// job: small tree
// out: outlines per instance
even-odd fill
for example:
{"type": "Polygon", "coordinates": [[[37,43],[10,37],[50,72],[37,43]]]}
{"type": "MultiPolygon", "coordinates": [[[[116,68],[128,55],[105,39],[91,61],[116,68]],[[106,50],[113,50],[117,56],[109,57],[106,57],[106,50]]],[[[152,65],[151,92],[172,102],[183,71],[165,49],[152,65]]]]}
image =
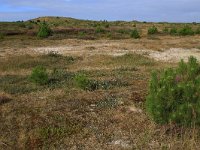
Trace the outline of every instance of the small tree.
{"type": "Polygon", "coordinates": [[[157,27],[153,26],[149,28],[148,31],[149,36],[150,35],[158,33],[158,31],[157,27]]]}
{"type": "Polygon", "coordinates": [[[83,74],[77,74],[74,79],[75,79],[75,82],[78,87],[82,89],[87,90],[89,88],[90,84],[90,80],[83,74]]]}
{"type": "Polygon", "coordinates": [[[35,67],[32,71],[32,72],[30,76],[30,80],[35,83],[41,85],[47,84],[49,79],[48,78],[48,74],[46,70],[47,69],[42,66],[39,66],[35,67]]]}
{"type": "Polygon", "coordinates": [[[179,35],[185,36],[188,35],[194,35],[194,32],[190,26],[187,26],[183,27],[183,28],[179,30],[179,35]]]}
{"type": "Polygon", "coordinates": [[[40,25],[39,31],[37,35],[39,38],[46,38],[51,35],[52,32],[48,25],[44,22],[41,24],[40,25]]]}
{"type": "Polygon", "coordinates": [[[131,37],[136,39],[140,38],[140,35],[137,29],[135,29],[131,31],[131,37]]]}
{"type": "Polygon", "coordinates": [[[170,34],[172,35],[176,35],[177,33],[177,28],[174,27],[170,29],[170,34]]]}
{"type": "Polygon", "coordinates": [[[175,69],[170,68],[166,70],[162,73],[158,75],[156,72],[153,73],[150,82],[149,89],[149,93],[147,97],[146,104],[146,108],[148,113],[152,118],[155,122],[164,124],[167,123],[176,123],[182,125],[194,125],[192,124],[200,125],[200,65],[194,57],[190,57],[188,63],[186,63],[182,60],[179,64],[179,67],[175,69]]]}

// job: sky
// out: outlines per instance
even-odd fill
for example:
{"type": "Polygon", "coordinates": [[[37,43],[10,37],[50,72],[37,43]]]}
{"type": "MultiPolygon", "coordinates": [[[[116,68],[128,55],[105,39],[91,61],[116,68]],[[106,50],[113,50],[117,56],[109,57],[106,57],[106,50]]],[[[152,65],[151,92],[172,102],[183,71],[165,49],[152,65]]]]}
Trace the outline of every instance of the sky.
{"type": "Polygon", "coordinates": [[[136,20],[140,21],[161,22],[200,22],[200,0],[0,0],[0,21],[10,21],[27,20],[43,16],[57,16],[70,17],[79,19],[98,20],[107,20],[111,21],[118,20],[124,20],[129,21],[136,20]]]}

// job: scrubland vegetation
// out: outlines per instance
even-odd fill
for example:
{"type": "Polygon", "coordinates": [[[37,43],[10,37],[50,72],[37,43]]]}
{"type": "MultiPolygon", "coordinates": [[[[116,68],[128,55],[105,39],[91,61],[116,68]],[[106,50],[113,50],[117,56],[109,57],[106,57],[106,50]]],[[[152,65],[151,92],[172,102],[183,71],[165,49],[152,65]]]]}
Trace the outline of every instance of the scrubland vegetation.
{"type": "Polygon", "coordinates": [[[182,60],[178,64],[174,62],[163,62],[152,59],[145,53],[139,54],[127,52],[126,54],[114,55],[108,55],[108,48],[112,47],[113,54],[117,48],[127,50],[129,47],[120,43],[124,39],[131,41],[131,47],[151,49],[161,51],[160,45],[166,48],[176,47],[197,48],[199,42],[194,40],[190,41],[191,38],[199,39],[200,25],[196,23],[190,24],[131,22],[118,21],[114,22],[102,21],[89,21],[58,17],[43,17],[24,22],[0,23],[0,35],[1,53],[9,49],[14,49],[16,53],[22,49],[26,51],[17,55],[11,54],[0,56],[0,149],[109,149],[180,149],[191,150],[200,148],[199,139],[200,141],[199,117],[200,109],[199,80],[200,64],[196,58],[190,57],[188,63],[182,60]],[[39,47],[71,44],[78,49],[81,40],[91,45],[85,48],[92,53],[83,55],[69,54],[62,54],[55,52],[38,53],[28,52],[28,47],[39,47]],[[91,40],[106,42],[104,54],[92,54],[99,45],[95,46],[90,44],[91,40]],[[118,40],[119,45],[110,45],[109,40],[118,40]],[[72,39],[66,41],[63,39],[72,39]]]}

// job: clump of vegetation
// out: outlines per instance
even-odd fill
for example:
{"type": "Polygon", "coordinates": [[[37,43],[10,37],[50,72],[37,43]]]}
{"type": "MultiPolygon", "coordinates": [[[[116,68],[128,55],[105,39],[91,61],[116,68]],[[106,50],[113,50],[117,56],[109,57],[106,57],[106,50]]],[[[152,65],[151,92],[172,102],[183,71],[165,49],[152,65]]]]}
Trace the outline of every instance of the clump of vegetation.
{"type": "Polygon", "coordinates": [[[152,73],[152,77],[151,77],[149,94],[146,101],[146,108],[149,115],[158,123],[163,123],[161,124],[170,123],[175,123],[181,125],[186,125],[190,126],[195,124],[196,125],[200,125],[200,92],[199,94],[200,88],[200,66],[196,58],[190,56],[188,64],[182,60],[179,64],[178,68],[174,69],[170,68],[166,70],[158,75],[156,72],[152,73]]]}
{"type": "Polygon", "coordinates": [[[137,29],[135,29],[131,31],[131,37],[136,39],[140,38],[140,35],[137,29]]]}
{"type": "Polygon", "coordinates": [[[49,27],[44,21],[40,26],[39,31],[37,35],[39,38],[46,38],[52,34],[52,31],[49,27]]]}
{"type": "Polygon", "coordinates": [[[30,76],[30,80],[34,83],[41,85],[44,85],[48,83],[49,79],[47,71],[45,67],[41,66],[39,66],[35,67],[32,71],[32,72],[30,76]]]}
{"type": "Polygon", "coordinates": [[[165,34],[169,33],[169,28],[165,27],[163,30],[163,34],[164,32],[165,34]]]}
{"type": "Polygon", "coordinates": [[[170,29],[170,34],[172,35],[176,35],[177,33],[177,28],[174,27],[170,29]]]}
{"type": "Polygon", "coordinates": [[[153,26],[149,28],[148,31],[149,36],[150,35],[158,33],[158,31],[157,27],[153,26]]]}
{"type": "Polygon", "coordinates": [[[195,34],[200,34],[200,27],[198,27],[195,32],[195,34]]]}
{"type": "Polygon", "coordinates": [[[4,39],[4,34],[2,33],[0,33],[0,39],[4,39]]]}
{"type": "Polygon", "coordinates": [[[61,58],[62,56],[62,55],[55,51],[52,51],[47,54],[48,57],[61,58]]]}
{"type": "Polygon", "coordinates": [[[83,74],[77,74],[74,79],[75,79],[75,82],[78,87],[84,90],[89,90],[90,86],[90,80],[83,74]]]}
{"type": "Polygon", "coordinates": [[[97,33],[104,33],[106,31],[100,26],[98,26],[95,31],[97,33]]]}
{"type": "Polygon", "coordinates": [[[26,28],[26,24],[23,22],[18,22],[18,26],[22,28],[26,28]]]}
{"type": "Polygon", "coordinates": [[[121,29],[117,30],[118,33],[123,34],[129,34],[131,32],[129,30],[125,29],[121,29]]]}
{"type": "Polygon", "coordinates": [[[78,33],[78,34],[80,38],[84,38],[86,34],[86,33],[82,31],[78,33]]]}
{"type": "Polygon", "coordinates": [[[185,36],[188,35],[194,35],[194,32],[190,26],[187,26],[183,27],[183,28],[179,30],[179,35],[185,36]]]}
{"type": "Polygon", "coordinates": [[[11,97],[10,99],[8,96],[1,94],[0,95],[0,106],[11,101],[11,97]]]}

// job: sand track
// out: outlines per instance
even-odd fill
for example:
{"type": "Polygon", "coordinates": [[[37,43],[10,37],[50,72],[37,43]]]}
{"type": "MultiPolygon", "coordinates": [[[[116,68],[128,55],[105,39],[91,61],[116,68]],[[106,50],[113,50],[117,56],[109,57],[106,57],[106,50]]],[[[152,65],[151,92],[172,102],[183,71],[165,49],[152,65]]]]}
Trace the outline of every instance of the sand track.
{"type": "Polygon", "coordinates": [[[183,60],[187,61],[189,56],[195,56],[200,62],[200,50],[198,49],[191,49],[175,48],[171,48],[167,50],[157,51],[149,49],[121,49],[120,47],[118,48],[113,48],[114,45],[102,44],[103,45],[90,45],[83,47],[82,46],[72,47],[63,46],[57,47],[46,47],[34,48],[30,51],[34,51],[36,53],[46,53],[53,52],[66,55],[80,55],[78,56],[85,55],[104,55],[119,56],[124,55],[128,53],[135,53],[147,56],[147,57],[152,58],[158,61],[171,62],[178,62],[182,59],[185,59],[183,60]],[[110,45],[111,46],[113,47],[111,49],[110,45]]]}
{"type": "Polygon", "coordinates": [[[189,56],[195,56],[200,62],[200,50],[194,48],[190,49],[178,48],[170,48],[161,50],[147,49],[142,49],[130,43],[126,43],[118,41],[96,41],[98,42],[92,41],[94,42],[77,42],[67,43],[66,45],[58,46],[31,47],[18,49],[11,48],[9,49],[0,50],[0,56],[2,57],[6,55],[10,55],[17,54],[15,55],[28,54],[37,54],[53,52],[66,55],[86,56],[99,55],[103,55],[120,56],[129,53],[134,53],[141,54],[154,59],[158,61],[171,62],[177,62],[181,60],[182,59],[187,60],[189,56]]]}

